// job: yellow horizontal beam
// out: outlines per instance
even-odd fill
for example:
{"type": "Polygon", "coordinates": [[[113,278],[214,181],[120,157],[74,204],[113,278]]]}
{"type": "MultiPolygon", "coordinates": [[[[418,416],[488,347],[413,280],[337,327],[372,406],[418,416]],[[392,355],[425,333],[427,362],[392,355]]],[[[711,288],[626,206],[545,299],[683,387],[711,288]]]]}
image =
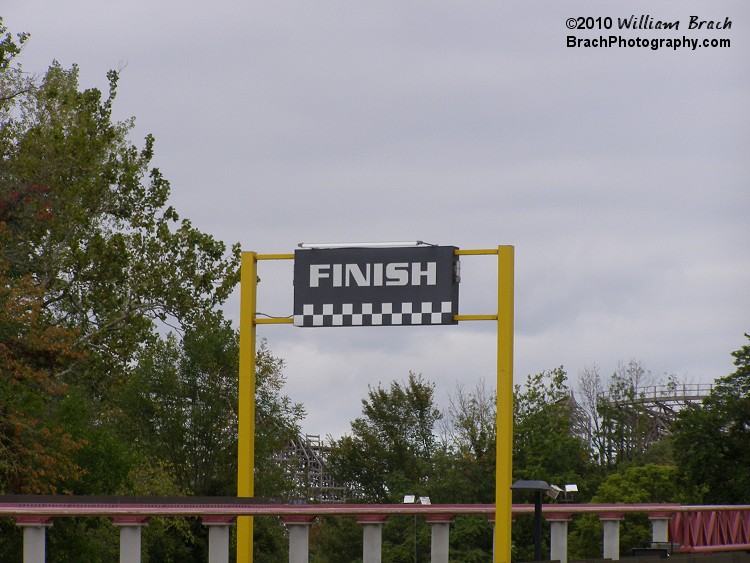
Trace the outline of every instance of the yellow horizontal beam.
{"type": "Polygon", "coordinates": [[[294,253],[291,254],[260,254],[256,255],[256,260],[294,260],[294,253]]]}
{"type": "Polygon", "coordinates": [[[489,320],[498,321],[498,315],[455,315],[453,320],[460,321],[482,321],[489,320]]]}
{"type": "Polygon", "coordinates": [[[463,255],[498,255],[498,249],[456,249],[454,254],[458,256],[463,255]]]}
{"type": "Polygon", "coordinates": [[[275,318],[264,318],[266,317],[261,318],[255,317],[254,320],[255,324],[293,324],[293,319],[289,317],[275,318]]]}

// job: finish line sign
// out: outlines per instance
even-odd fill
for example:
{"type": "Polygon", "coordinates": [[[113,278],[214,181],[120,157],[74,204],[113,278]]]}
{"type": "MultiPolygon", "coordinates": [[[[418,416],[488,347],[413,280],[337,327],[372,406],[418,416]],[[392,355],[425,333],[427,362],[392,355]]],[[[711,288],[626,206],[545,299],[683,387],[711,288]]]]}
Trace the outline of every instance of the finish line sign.
{"type": "Polygon", "coordinates": [[[304,327],[432,325],[457,324],[453,317],[458,314],[458,259],[453,246],[425,246],[420,247],[372,248],[328,248],[296,250],[294,258],[294,325],[304,327]]]}

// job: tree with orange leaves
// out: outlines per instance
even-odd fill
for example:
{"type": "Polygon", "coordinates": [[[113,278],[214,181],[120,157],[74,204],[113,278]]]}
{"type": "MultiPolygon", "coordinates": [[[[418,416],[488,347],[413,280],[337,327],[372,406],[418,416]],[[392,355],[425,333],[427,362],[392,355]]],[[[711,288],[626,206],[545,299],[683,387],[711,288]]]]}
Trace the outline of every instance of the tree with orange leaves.
{"type": "Polygon", "coordinates": [[[5,494],[33,494],[66,492],[59,487],[82,472],[71,455],[84,444],[64,430],[56,419],[58,399],[64,395],[66,386],[55,373],[82,355],[73,348],[75,334],[69,330],[54,326],[45,321],[42,307],[43,295],[29,277],[13,279],[6,276],[7,266],[0,261],[0,491],[5,494]]]}

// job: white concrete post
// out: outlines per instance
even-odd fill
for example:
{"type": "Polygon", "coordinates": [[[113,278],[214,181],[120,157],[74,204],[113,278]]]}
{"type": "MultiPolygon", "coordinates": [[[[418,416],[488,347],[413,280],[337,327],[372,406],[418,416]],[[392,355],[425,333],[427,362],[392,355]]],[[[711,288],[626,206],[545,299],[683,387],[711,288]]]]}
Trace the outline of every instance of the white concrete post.
{"type": "Polygon", "coordinates": [[[52,526],[52,518],[46,517],[27,516],[16,518],[16,524],[23,529],[23,563],[45,563],[46,557],[46,528],[52,526]]]}
{"type": "Polygon", "coordinates": [[[431,526],[431,563],[449,563],[449,534],[450,524],[454,519],[453,515],[441,514],[425,515],[425,519],[431,526]]]}
{"type": "Polygon", "coordinates": [[[209,563],[229,563],[229,532],[230,528],[228,525],[212,524],[209,527],[209,563]]]}
{"type": "Polygon", "coordinates": [[[46,533],[45,526],[39,525],[23,525],[23,563],[44,563],[46,559],[46,533]]]}
{"type": "Polygon", "coordinates": [[[363,525],[363,563],[381,563],[382,557],[382,528],[387,519],[386,515],[358,515],[357,522],[363,525]]]}
{"type": "Polygon", "coordinates": [[[209,550],[208,559],[209,563],[229,563],[230,532],[230,528],[236,519],[234,516],[206,516],[202,518],[202,524],[208,527],[209,533],[209,550]]]}
{"type": "Polygon", "coordinates": [[[544,516],[550,523],[550,530],[551,534],[550,543],[550,560],[558,560],[562,563],[567,563],[568,555],[568,544],[567,540],[568,530],[568,524],[571,520],[571,515],[562,513],[551,513],[544,516]]]}
{"type": "Polygon", "coordinates": [[[494,562],[495,550],[495,514],[493,511],[491,514],[487,514],[487,518],[492,524],[492,535],[493,541],[492,552],[493,560],[494,562]]]}
{"type": "Polygon", "coordinates": [[[668,528],[672,513],[660,512],[658,513],[650,513],[648,516],[652,524],[652,547],[665,547],[669,545],[668,528]]]}
{"type": "Polygon", "coordinates": [[[615,560],[619,560],[619,523],[624,517],[623,513],[606,513],[599,516],[603,524],[603,558],[615,560]]]}
{"type": "Polygon", "coordinates": [[[309,528],[316,516],[284,516],[282,518],[289,530],[289,563],[308,563],[309,559],[309,528]]]}
{"type": "Polygon", "coordinates": [[[147,525],[147,518],[140,516],[121,516],[113,518],[113,524],[119,528],[120,536],[120,555],[119,559],[120,563],[140,563],[142,550],[142,528],[147,525]]]}

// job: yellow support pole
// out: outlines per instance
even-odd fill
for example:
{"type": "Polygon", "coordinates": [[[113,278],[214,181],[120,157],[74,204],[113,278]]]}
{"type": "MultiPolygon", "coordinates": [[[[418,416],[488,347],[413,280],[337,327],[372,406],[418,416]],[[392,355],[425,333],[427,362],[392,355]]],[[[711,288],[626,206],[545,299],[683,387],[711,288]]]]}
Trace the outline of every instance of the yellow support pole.
{"type": "Polygon", "coordinates": [[[495,503],[494,563],[511,563],[511,553],[512,499],[511,497],[512,469],[513,420],[513,358],[514,336],[514,246],[498,246],[498,303],[497,326],[497,389],[496,438],[496,480],[495,503]]]}
{"type": "MultiPolygon", "coordinates": [[[[253,252],[243,252],[241,259],[240,333],[238,429],[238,497],[254,497],[255,404],[256,336],[257,267],[257,254],[253,252]]],[[[251,563],[253,559],[253,517],[245,516],[237,518],[237,563],[251,563]]]]}

